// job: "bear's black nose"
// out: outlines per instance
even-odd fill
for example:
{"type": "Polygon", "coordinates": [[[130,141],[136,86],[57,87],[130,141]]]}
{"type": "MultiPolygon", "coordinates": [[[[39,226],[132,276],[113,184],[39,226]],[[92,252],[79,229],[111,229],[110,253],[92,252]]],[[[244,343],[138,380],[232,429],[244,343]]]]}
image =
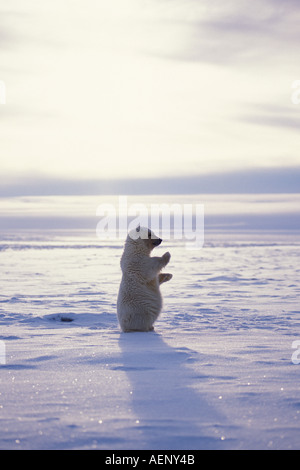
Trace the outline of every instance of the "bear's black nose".
{"type": "Polygon", "coordinates": [[[153,241],[153,245],[156,246],[160,245],[162,241],[162,239],[160,238],[158,239],[154,239],[153,241]]]}

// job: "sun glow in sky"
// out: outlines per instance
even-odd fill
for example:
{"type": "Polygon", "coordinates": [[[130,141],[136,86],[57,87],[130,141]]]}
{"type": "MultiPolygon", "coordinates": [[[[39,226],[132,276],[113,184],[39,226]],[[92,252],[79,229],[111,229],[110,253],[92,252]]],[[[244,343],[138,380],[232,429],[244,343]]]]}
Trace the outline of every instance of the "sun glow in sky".
{"type": "Polygon", "coordinates": [[[6,84],[6,105],[0,105],[0,179],[6,182],[30,176],[34,178],[93,179],[172,177],[261,168],[294,167],[300,165],[299,150],[300,107],[291,102],[292,84],[299,77],[300,5],[295,1],[266,0],[249,2],[244,1],[148,0],[63,0],[25,0],[10,0],[9,5],[2,0],[0,4],[0,65],[0,79],[6,84]]]}

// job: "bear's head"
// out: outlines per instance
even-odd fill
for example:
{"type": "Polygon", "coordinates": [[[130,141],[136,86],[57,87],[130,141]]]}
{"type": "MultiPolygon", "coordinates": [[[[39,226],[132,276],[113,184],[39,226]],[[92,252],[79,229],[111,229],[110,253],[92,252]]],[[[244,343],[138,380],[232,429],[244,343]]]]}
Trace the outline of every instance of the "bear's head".
{"type": "Polygon", "coordinates": [[[150,253],[155,247],[161,244],[162,239],[155,235],[153,231],[145,227],[138,225],[136,228],[131,230],[128,235],[127,239],[136,246],[137,249],[146,252],[150,253]]]}

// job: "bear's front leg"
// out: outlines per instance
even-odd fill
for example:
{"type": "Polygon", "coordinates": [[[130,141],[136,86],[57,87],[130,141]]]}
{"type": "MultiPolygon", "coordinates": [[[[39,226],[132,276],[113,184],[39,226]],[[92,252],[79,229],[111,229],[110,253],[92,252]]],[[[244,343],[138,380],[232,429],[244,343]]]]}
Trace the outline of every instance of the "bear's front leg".
{"type": "Polygon", "coordinates": [[[156,279],[160,271],[167,265],[169,261],[171,256],[169,252],[167,252],[161,257],[145,257],[145,268],[143,274],[143,275],[146,279],[151,280],[156,279]]]}
{"type": "Polygon", "coordinates": [[[165,266],[169,263],[171,256],[169,252],[166,252],[161,258],[163,265],[164,266],[165,266]]]}
{"type": "Polygon", "coordinates": [[[158,277],[159,284],[161,284],[168,281],[172,279],[173,275],[169,273],[160,273],[158,277]]]}

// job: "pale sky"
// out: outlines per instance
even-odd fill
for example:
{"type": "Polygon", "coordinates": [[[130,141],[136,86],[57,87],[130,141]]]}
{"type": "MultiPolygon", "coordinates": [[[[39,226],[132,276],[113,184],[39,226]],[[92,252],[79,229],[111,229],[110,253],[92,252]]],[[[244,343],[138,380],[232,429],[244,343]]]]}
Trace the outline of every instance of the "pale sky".
{"type": "Polygon", "coordinates": [[[292,104],[293,83],[300,78],[300,2],[295,0],[232,0],[60,0],[0,0],[0,81],[6,85],[6,104],[0,104],[0,184],[7,185],[29,180],[42,181],[48,179],[71,180],[168,178],[193,177],[209,174],[300,167],[300,104],[292,104]]]}

